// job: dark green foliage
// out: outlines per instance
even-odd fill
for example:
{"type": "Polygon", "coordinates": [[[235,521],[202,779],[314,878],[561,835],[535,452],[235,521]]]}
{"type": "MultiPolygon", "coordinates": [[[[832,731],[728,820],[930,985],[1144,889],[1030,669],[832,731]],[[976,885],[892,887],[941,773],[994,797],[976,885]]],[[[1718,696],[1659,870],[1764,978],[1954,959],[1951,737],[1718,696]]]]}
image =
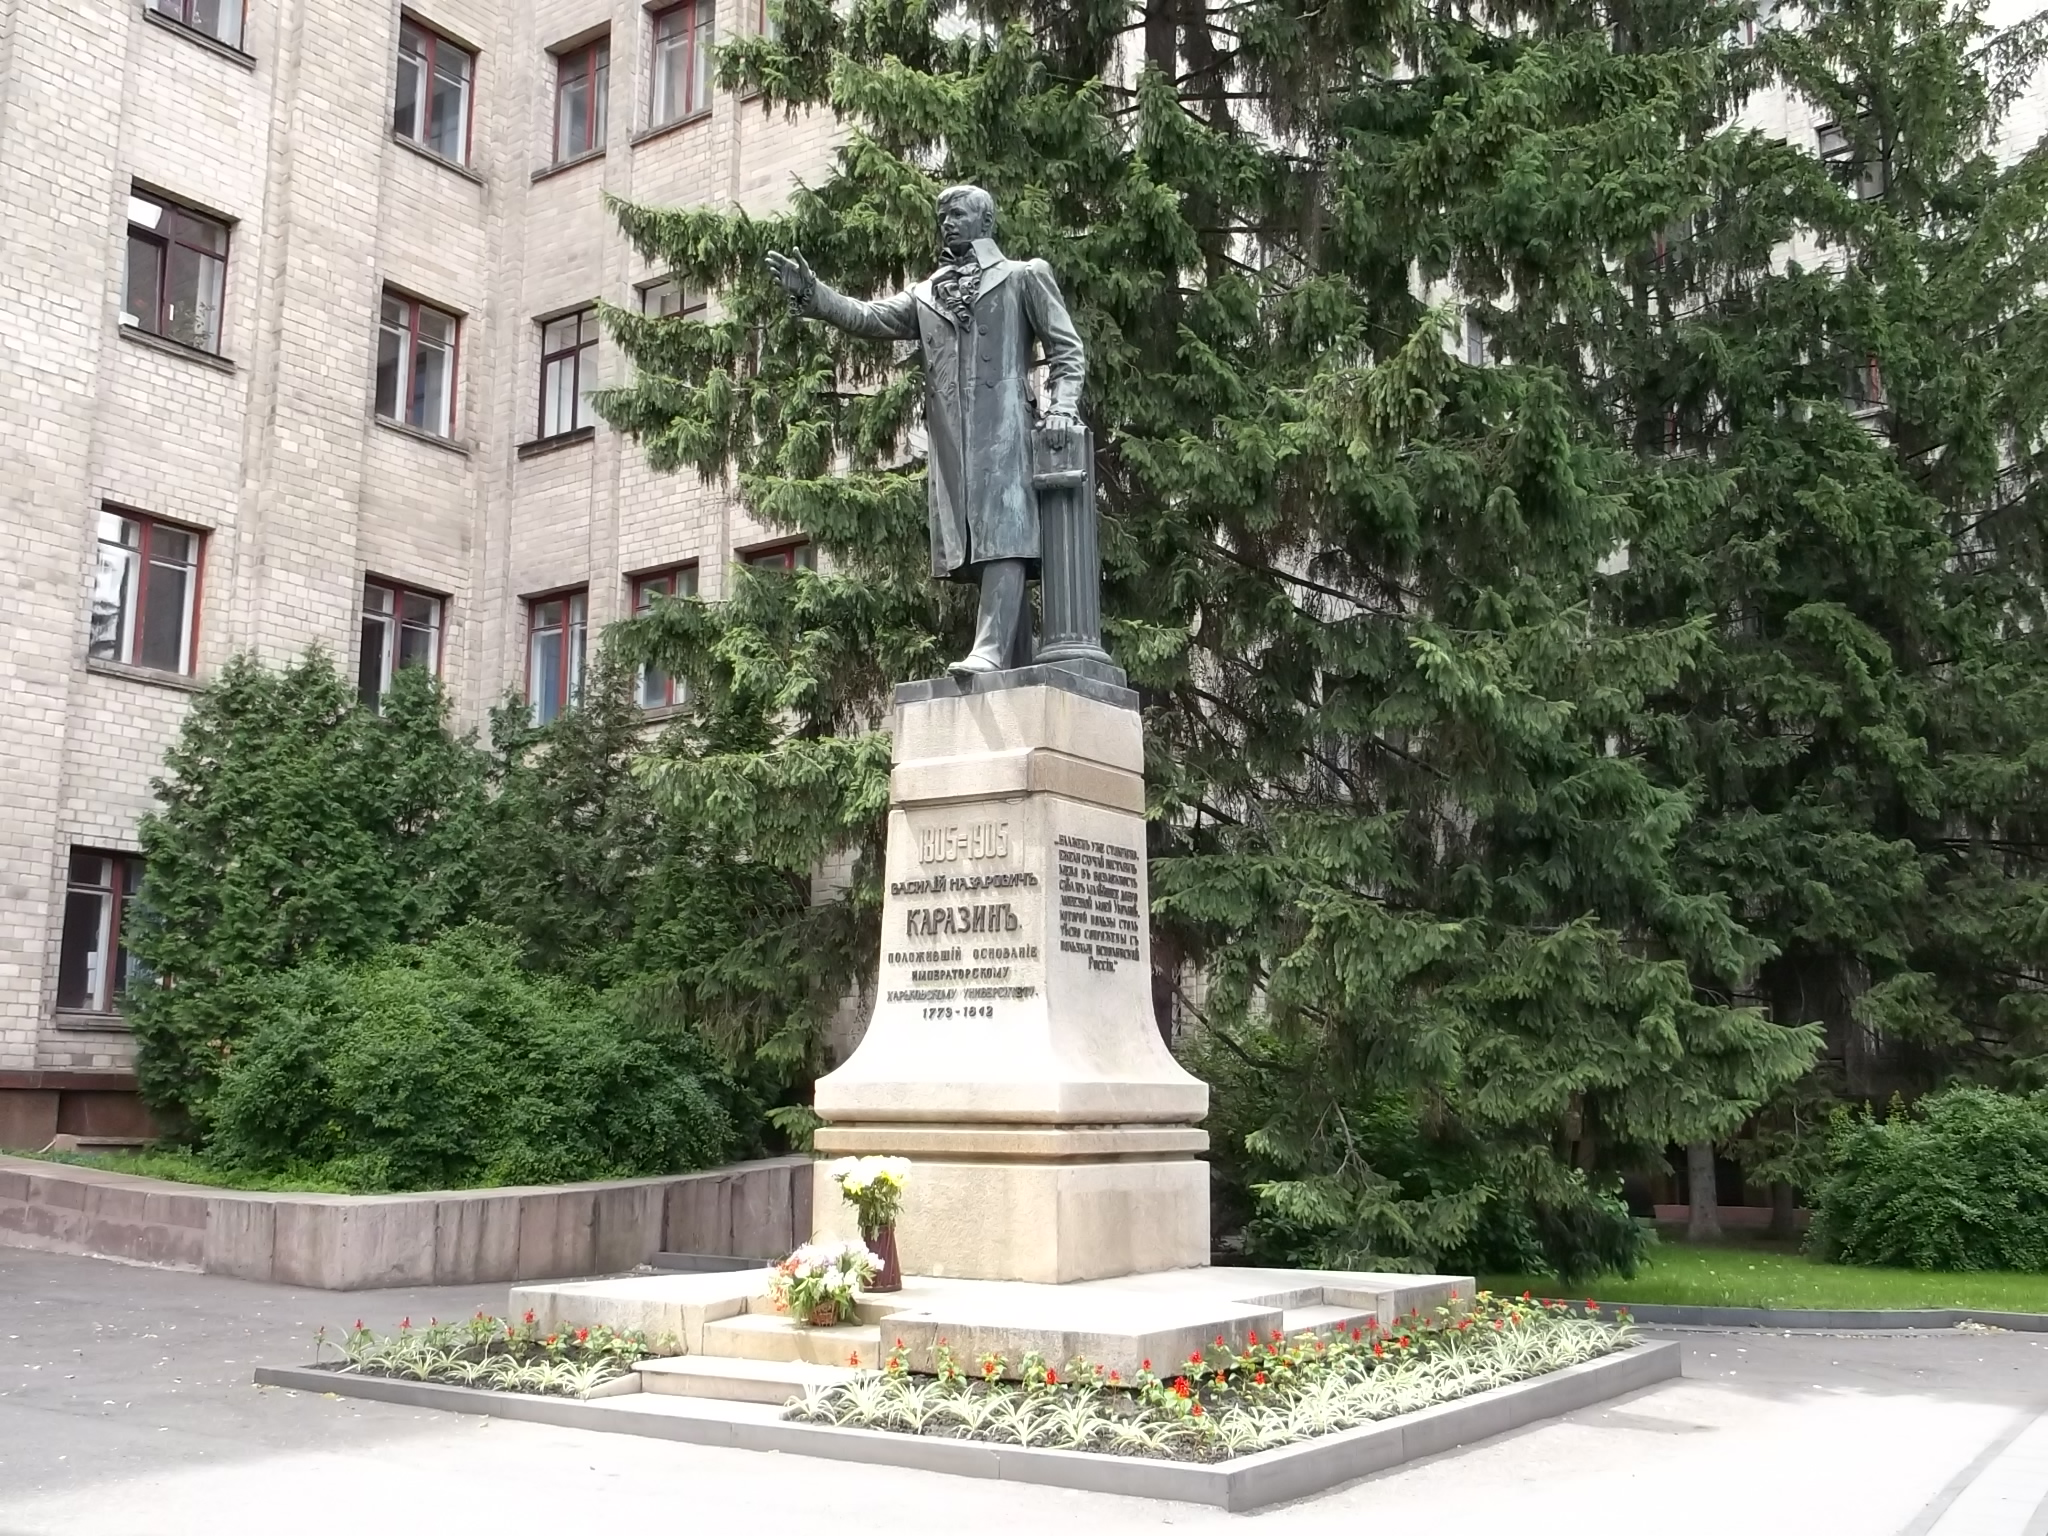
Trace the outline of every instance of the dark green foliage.
{"type": "Polygon", "coordinates": [[[630,1031],[600,996],[574,982],[533,974],[512,943],[483,929],[463,927],[423,945],[393,946],[353,965],[320,960],[249,985],[242,1039],[222,1070],[208,1114],[210,1159],[235,1170],[301,1171],[360,1190],[404,1190],[553,1182],[669,1173],[718,1163],[735,1150],[734,1087],[687,1033],[630,1031]]]}
{"type": "Polygon", "coordinates": [[[2048,348],[2038,297],[2048,265],[2048,154],[2038,145],[2002,163],[1990,141],[2006,105],[2043,59],[2040,25],[1994,35],[1976,5],[1951,8],[1925,0],[1833,0],[1793,9],[1727,62],[1733,81],[1779,85],[1846,129],[1847,157],[1824,166],[1805,145],[1730,132],[1675,206],[1669,240],[1635,260],[1639,341],[1627,377],[1642,417],[1667,419],[1682,451],[1670,474],[1693,489],[1638,538],[1619,590],[1626,623],[1710,615],[1716,639],[1633,726],[1661,780],[1697,794],[1700,809],[1679,842],[1685,878],[1728,893],[1734,915],[1773,950],[1733,992],[1785,1021],[1818,1020],[1828,1036],[1822,1069],[1779,1096],[1735,1150],[1759,1177],[1812,1181],[1828,1103],[1967,1078],[2036,1085],[2048,1048],[2038,971],[2047,905],[2048,677],[2042,478],[2048,348]]]}
{"type": "Polygon", "coordinates": [[[1947,1271],[2003,1270],[2048,1271],[2048,1093],[2022,1097],[1965,1087],[1923,1098],[1910,1112],[1897,1102],[1882,1121],[1869,1114],[1838,1113],[1831,1145],[1831,1171],[1819,1191],[1810,1242],[1817,1254],[1833,1262],[1947,1271]]]}
{"type": "Polygon", "coordinates": [[[151,1107],[172,1126],[203,1124],[215,1079],[245,1028],[254,985],[307,960],[352,962],[385,944],[423,936],[466,911],[475,891],[474,849],[482,800],[482,766],[473,749],[445,731],[446,703],[430,676],[418,668],[401,671],[382,717],[365,712],[324,653],[313,652],[279,672],[236,657],[195,704],[155,786],[161,809],[143,819],[139,837],[149,872],[127,940],[146,973],[124,1002],[139,1044],[138,1076],[151,1107]]]}
{"type": "Polygon", "coordinates": [[[1330,1130],[1354,1161],[1344,1172],[1314,1177],[1312,1198],[1301,1199],[1303,1166],[1283,1130],[1296,1120],[1289,1105],[1275,1101],[1275,1092],[1290,1092],[1299,1072],[1278,1058],[1287,1048],[1269,1035],[1243,1044],[1218,1036],[1191,1063],[1214,1089],[1212,1167],[1227,1223],[1244,1222],[1246,1259],[1282,1265],[1450,1273],[1543,1273],[1568,1286],[1601,1273],[1633,1274],[1648,1241],[1616,1191],[1538,1152],[1502,1158],[1489,1154],[1485,1138],[1451,1120],[1425,1127],[1403,1100],[1393,1097],[1328,1112],[1341,1118],[1330,1130]],[[1249,1196],[1235,1211],[1226,1202],[1249,1196]]]}
{"type": "Polygon", "coordinates": [[[839,734],[880,718],[889,681],[930,673],[963,638],[960,598],[925,581],[922,466],[904,446],[922,381],[888,349],[792,322],[760,263],[765,249],[800,247],[828,282],[866,296],[930,270],[934,194],[955,179],[993,190],[1006,251],[1051,259],[1090,352],[1085,412],[1098,440],[1109,644],[1146,699],[1155,947],[1197,1028],[1253,1049],[1260,1211],[1336,1250],[1404,1256],[1457,1251],[1485,1168],[1561,1262],[1628,1242],[1590,1191],[1672,1142],[1726,1134],[1813,1058],[1815,1033],[1729,997],[1769,952],[1678,852],[1695,790],[1654,774],[1638,744],[1648,703],[1704,662],[1715,630],[1686,613],[1619,620],[1610,558],[1661,520],[1694,514],[1718,492],[1637,449],[1622,356],[1641,347],[1629,263],[1707,178],[1726,144],[1698,133],[1724,106],[1717,47],[1733,12],[1689,15],[1672,47],[1621,55],[1592,8],[1504,5],[1478,13],[1346,4],[996,6],[788,1],[781,34],[729,52],[725,76],[760,86],[763,108],[828,106],[849,133],[836,169],[774,218],[622,206],[621,223],[654,263],[721,290],[713,323],[607,314],[638,374],[600,407],[662,465],[731,475],[760,517],[813,538],[833,572],[744,583],[732,604],[648,620],[635,643],[699,687],[702,750],[649,782],[756,858],[805,858],[838,845],[862,854],[832,958],[847,975],[873,963],[872,871],[884,804],[881,743],[839,734]],[[1355,1132],[1388,1105],[1449,1153],[1404,1205],[1355,1132]],[[1450,284],[1485,318],[1500,366],[1470,367],[1447,342],[1450,284]]]}

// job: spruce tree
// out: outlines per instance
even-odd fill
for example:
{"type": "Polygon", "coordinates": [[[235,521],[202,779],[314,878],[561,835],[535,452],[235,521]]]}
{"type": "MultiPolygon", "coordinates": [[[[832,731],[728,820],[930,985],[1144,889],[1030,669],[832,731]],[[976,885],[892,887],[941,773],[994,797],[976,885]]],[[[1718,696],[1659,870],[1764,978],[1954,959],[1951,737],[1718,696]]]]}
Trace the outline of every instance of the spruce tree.
{"type": "Polygon", "coordinates": [[[1812,1032],[1777,1026],[1725,994],[1764,957],[1717,894],[1673,863],[1691,808],[1690,785],[1656,782],[1637,747],[1642,716],[1713,644],[1709,625],[1679,615],[1619,624],[1603,567],[1676,502],[1704,496],[1637,453],[1616,355],[1638,339],[1627,256],[1649,246],[1717,154],[1718,40],[1629,52],[1593,6],[1410,7],[1290,0],[1051,7],[788,0],[779,33],[728,49],[723,78],[759,89],[762,110],[830,109],[847,135],[832,172],[775,218],[621,206],[621,222],[650,258],[720,292],[710,323],[606,312],[638,375],[600,407],[663,467],[731,477],[760,518],[815,540],[828,571],[746,579],[723,609],[679,605],[638,626],[633,643],[696,686],[700,735],[649,781],[732,847],[794,866],[848,846],[861,856],[835,932],[845,973],[871,966],[887,744],[875,733],[890,681],[931,674],[964,639],[965,603],[926,578],[923,476],[910,431],[922,380],[888,348],[793,322],[760,266],[766,249],[800,247],[823,277],[855,295],[895,288],[930,270],[936,190],[970,180],[995,193],[1004,249],[1051,260],[1090,352],[1084,409],[1097,439],[1109,645],[1145,699],[1155,948],[1205,1038],[1237,1062],[1218,1161],[1256,1189],[1267,1236],[1291,1255],[1333,1262],[1437,1263],[1502,1245],[1558,1263],[1627,1262],[1633,1239],[1602,1185],[1668,1143],[1726,1133],[1812,1057],[1812,1032]],[[1471,310],[1469,353],[1450,296],[1471,310]]]}
{"type": "Polygon", "coordinates": [[[1739,918],[1770,950],[1730,995],[1762,1003],[1779,1022],[1824,1025],[1828,1045],[1816,1074],[1784,1089],[1733,1148],[1754,1178],[1774,1183],[1781,1207],[1823,1171],[1828,1105],[1966,1077],[2035,1085],[2048,1058],[2048,1022],[2038,978],[2044,915],[2043,770],[2048,739],[2048,652],[2044,652],[2043,415],[2048,363],[2041,309],[2048,160],[2039,146],[1995,146],[2002,114],[2042,60],[2040,25],[1993,32],[1979,7],[1921,0],[1829,0],[1786,7],[1726,58],[1730,97],[1778,88],[1823,125],[1811,143],[1731,132],[1680,209],[1674,237],[1636,259],[1643,343],[1631,381],[1678,451],[1666,476],[1695,490],[1637,540],[1621,593],[1627,622],[1710,613],[1716,637],[1671,689],[1656,693],[1638,730],[1664,783],[1696,787],[1702,806],[1680,839],[1686,879],[1729,892],[1739,918]]]}

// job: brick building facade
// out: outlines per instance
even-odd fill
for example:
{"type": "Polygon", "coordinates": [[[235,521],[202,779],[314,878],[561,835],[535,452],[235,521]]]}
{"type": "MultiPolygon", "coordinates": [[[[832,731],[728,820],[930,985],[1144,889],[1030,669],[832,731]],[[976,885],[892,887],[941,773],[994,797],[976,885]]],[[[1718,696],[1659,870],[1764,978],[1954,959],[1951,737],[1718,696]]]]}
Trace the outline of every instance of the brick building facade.
{"type": "Polygon", "coordinates": [[[534,667],[566,682],[586,631],[629,611],[645,575],[718,597],[731,561],[773,541],[719,488],[650,473],[638,448],[591,423],[582,392],[620,379],[623,360],[574,314],[597,299],[674,309],[689,302],[632,251],[601,204],[605,193],[664,203],[774,207],[795,175],[822,171],[830,151],[830,121],[788,122],[709,84],[708,44],[760,21],[760,0],[420,0],[11,0],[0,19],[0,324],[7,358],[0,554],[11,577],[0,678],[15,709],[0,748],[0,1091],[40,1125],[61,1099],[126,1080],[132,1045],[114,1009],[122,885],[153,776],[194,690],[237,651],[278,661],[318,644],[374,685],[405,659],[432,658],[470,723],[534,667]]]}

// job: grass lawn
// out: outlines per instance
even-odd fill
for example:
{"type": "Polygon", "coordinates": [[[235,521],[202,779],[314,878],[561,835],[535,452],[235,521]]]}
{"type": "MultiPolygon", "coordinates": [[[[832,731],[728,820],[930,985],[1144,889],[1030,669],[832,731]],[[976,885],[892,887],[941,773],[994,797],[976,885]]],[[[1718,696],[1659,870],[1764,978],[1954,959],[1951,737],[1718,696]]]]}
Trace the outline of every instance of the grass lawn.
{"type": "Polygon", "coordinates": [[[216,1168],[188,1150],[154,1149],[84,1153],[50,1152],[8,1154],[125,1174],[221,1188],[266,1192],[355,1193],[341,1184],[312,1177],[244,1173],[216,1168]]]}
{"type": "MultiPolygon", "coordinates": [[[[1600,1278],[1573,1294],[1593,1296],[1604,1302],[1783,1308],[1874,1309],[1958,1308],[2048,1313],[2048,1273],[1979,1272],[1944,1273],[1825,1264],[1787,1249],[1752,1242],[1700,1247],[1664,1240],[1652,1248],[1650,1258],[1633,1279],[1600,1278]]],[[[1483,1276],[1480,1284],[1497,1292],[1558,1295],[1557,1281],[1551,1277],[1524,1275],[1483,1276]]]]}

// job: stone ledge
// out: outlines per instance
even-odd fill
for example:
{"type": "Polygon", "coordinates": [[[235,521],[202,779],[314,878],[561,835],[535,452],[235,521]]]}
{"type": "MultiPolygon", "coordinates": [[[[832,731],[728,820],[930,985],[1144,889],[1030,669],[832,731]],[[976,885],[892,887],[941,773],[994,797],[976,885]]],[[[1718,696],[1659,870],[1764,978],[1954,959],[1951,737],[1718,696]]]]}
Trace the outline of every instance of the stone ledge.
{"type": "Polygon", "coordinates": [[[780,1257],[810,1234],[811,1158],[789,1156],[689,1174],[560,1185],[382,1195],[245,1192],[145,1178],[96,1168],[0,1156],[0,1246],[31,1247],[330,1290],[508,1281],[610,1273],[633,1269],[661,1250],[753,1249],[744,1257],[780,1257]]]}
{"type": "Polygon", "coordinates": [[[1126,686],[1121,669],[1096,663],[1075,661],[1045,663],[990,673],[946,676],[898,684],[892,697],[895,705],[986,695],[1026,687],[1049,687],[1132,711],[1138,709],[1138,693],[1126,686]]]}
{"type": "Polygon", "coordinates": [[[1682,1373],[1679,1347],[1671,1342],[1643,1342],[1619,1353],[1398,1418],[1218,1463],[1185,1463],[790,1423],[771,1407],[642,1393],[597,1402],[527,1396],[446,1385],[357,1376],[305,1367],[257,1367],[255,1384],[431,1409],[698,1444],[919,1469],[959,1476],[1196,1503],[1240,1513],[1316,1494],[1413,1460],[1451,1450],[1669,1381],[1682,1373]]]}
{"type": "Polygon", "coordinates": [[[1032,794],[1048,794],[1142,815],[1145,809],[1145,785],[1140,773],[1051,749],[1029,747],[950,758],[927,758],[896,765],[891,772],[890,799],[893,807],[912,807],[954,801],[983,802],[1032,794]]]}
{"type": "Polygon", "coordinates": [[[821,1155],[896,1155],[964,1162],[982,1158],[1029,1162],[1090,1161],[1196,1156],[1209,1150],[1209,1133],[1191,1125],[1118,1125],[1053,1127],[1038,1125],[857,1125],[823,1125],[814,1132],[813,1147],[821,1155]]]}

